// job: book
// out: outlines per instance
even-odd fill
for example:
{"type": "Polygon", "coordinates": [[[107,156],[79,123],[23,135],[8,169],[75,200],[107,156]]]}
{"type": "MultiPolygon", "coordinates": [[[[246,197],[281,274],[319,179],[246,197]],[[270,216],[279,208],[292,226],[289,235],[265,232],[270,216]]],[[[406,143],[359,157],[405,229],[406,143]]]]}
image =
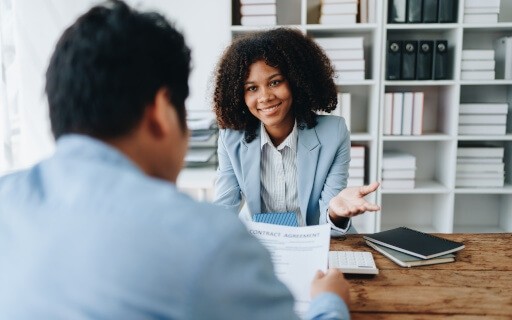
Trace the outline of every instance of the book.
{"type": "Polygon", "coordinates": [[[469,71],[462,70],[461,73],[461,80],[494,80],[495,78],[495,72],[494,70],[490,71],[490,70],[469,71]]]}
{"type": "Polygon", "coordinates": [[[319,24],[355,24],[356,22],[356,14],[332,14],[326,15],[324,14],[320,16],[319,24]]]}
{"type": "Polygon", "coordinates": [[[477,115],[465,114],[461,114],[459,117],[459,124],[501,124],[505,125],[507,120],[507,115],[505,114],[493,115],[484,115],[486,114],[477,115]]]}
{"type": "Polygon", "coordinates": [[[323,3],[321,6],[321,14],[324,15],[346,14],[357,14],[358,12],[358,8],[357,2],[351,2],[347,3],[329,3],[331,4],[323,3]]]}
{"type": "Polygon", "coordinates": [[[451,253],[434,258],[428,259],[423,259],[410,255],[401,252],[390,248],[373,243],[369,241],[365,241],[367,245],[379,252],[397,264],[403,267],[409,267],[431,265],[436,264],[447,263],[455,261],[455,255],[451,253]]]}
{"type": "Polygon", "coordinates": [[[335,49],[363,49],[363,37],[336,37],[328,38],[322,37],[324,38],[315,38],[315,41],[322,47],[326,50],[335,49]]]}
{"type": "Polygon", "coordinates": [[[465,8],[472,8],[491,7],[499,7],[500,5],[501,0],[488,0],[484,1],[480,0],[465,0],[464,5],[465,8]]]}
{"type": "Polygon", "coordinates": [[[457,150],[457,158],[462,157],[483,157],[488,158],[490,157],[503,158],[504,154],[504,147],[482,146],[477,147],[459,147],[457,150]]]}
{"type": "Polygon", "coordinates": [[[330,50],[325,50],[326,55],[332,60],[364,60],[364,50],[362,49],[328,49],[330,50]]]}
{"type": "Polygon", "coordinates": [[[421,135],[423,132],[423,120],[424,98],[424,92],[415,92],[414,95],[413,113],[412,126],[412,134],[415,135],[421,135]]]}
{"type": "Polygon", "coordinates": [[[392,133],[393,119],[393,93],[385,93],[384,115],[383,132],[384,135],[391,135],[392,133]]]}
{"type": "Polygon", "coordinates": [[[506,135],[506,125],[502,124],[503,125],[489,125],[485,124],[475,125],[467,125],[459,124],[458,131],[458,135],[506,135]]]}
{"type": "Polygon", "coordinates": [[[495,7],[490,6],[488,7],[467,7],[464,9],[464,13],[467,14],[481,14],[492,13],[499,14],[500,12],[500,8],[499,6],[495,6],[495,7]]]}
{"type": "Polygon", "coordinates": [[[393,95],[393,110],[392,115],[393,113],[392,126],[392,134],[395,135],[401,135],[402,133],[402,127],[403,105],[403,98],[404,94],[400,92],[395,92],[393,95]]]}
{"type": "Polygon", "coordinates": [[[466,71],[477,70],[495,70],[495,66],[496,64],[495,60],[462,60],[461,63],[461,69],[466,71]]]}
{"type": "Polygon", "coordinates": [[[363,60],[333,60],[332,63],[335,70],[343,71],[352,70],[365,70],[365,61],[363,60]]]}
{"type": "Polygon", "coordinates": [[[504,179],[503,177],[499,178],[458,178],[457,176],[455,183],[455,187],[472,187],[479,188],[488,187],[486,188],[493,187],[500,188],[504,187],[504,179]]]}
{"type": "Polygon", "coordinates": [[[365,235],[363,238],[373,243],[383,246],[417,257],[424,259],[430,259],[458,251],[465,247],[463,243],[457,242],[433,235],[405,227],[399,227],[392,229],[372,234],[365,235]]]}
{"type": "Polygon", "coordinates": [[[352,145],[351,148],[351,157],[360,157],[364,158],[365,156],[365,146],[363,145],[352,145]]]}
{"type": "Polygon", "coordinates": [[[259,26],[266,25],[273,26],[277,24],[277,16],[275,15],[259,15],[257,16],[242,16],[241,19],[241,25],[244,26],[259,26]]]}
{"type": "Polygon", "coordinates": [[[493,50],[462,50],[462,55],[461,59],[464,60],[494,60],[495,58],[495,51],[493,50]]]}
{"type": "Polygon", "coordinates": [[[414,189],[415,185],[415,180],[413,179],[382,179],[381,186],[384,189],[414,189]]]}
{"type": "Polygon", "coordinates": [[[461,103],[459,106],[459,113],[462,114],[506,114],[508,111],[508,103],[461,103]]]}
{"type": "Polygon", "coordinates": [[[473,14],[469,14],[465,13],[463,19],[465,24],[466,23],[497,23],[498,21],[498,14],[496,13],[491,13],[473,14]]]}
{"type": "Polygon", "coordinates": [[[382,170],[382,179],[388,180],[401,179],[410,179],[414,180],[416,170],[414,169],[408,169],[404,170],[396,169],[386,169],[382,170]]]}
{"type": "Polygon", "coordinates": [[[342,71],[337,71],[335,75],[335,77],[339,80],[347,80],[345,81],[354,80],[364,80],[365,78],[365,71],[361,70],[354,70],[352,71],[348,70],[344,70],[342,71]]]}
{"type": "Polygon", "coordinates": [[[277,13],[276,6],[275,2],[274,4],[263,4],[255,5],[257,4],[245,5],[241,5],[240,10],[241,15],[245,16],[250,15],[250,16],[255,15],[276,15],[277,13]]]}
{"type": "Polygon", "coordinates": [[[414,93],[412,92],[405,92],[403,97],[403,101],[402,124],[402,135],[412,135],[412,127],[413,115],[414,93]]]}
{"type": "Polygon", "coordinates": [[[385,150],[383,153],[382,166],[383,169],[416,169],[416,156],[403,152],[399,151],[385,150]]]}
{"type": "Polygon", "coordinates": [[[495,172],[497,173],[504,172],[504,163],[502,162],[500,163],[457,163],[456,171],[457,173],[462,172],[468,171],[473,172],[495,172]]]}

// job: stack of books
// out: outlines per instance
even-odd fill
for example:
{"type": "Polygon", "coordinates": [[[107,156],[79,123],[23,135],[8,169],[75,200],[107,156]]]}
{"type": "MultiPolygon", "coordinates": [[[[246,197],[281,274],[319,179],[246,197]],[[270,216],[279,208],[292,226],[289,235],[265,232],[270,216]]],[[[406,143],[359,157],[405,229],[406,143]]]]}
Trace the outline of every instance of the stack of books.
{"type": "Polygon", "coordinates": [[[358,4],[357,0],[322,0],[320,7],[320,13],[319,24],[356,24],[356,17],[358,13],[358,4]]]}
{"type": "Polygon", "coordinates": [[[506,37],[502,37],[497,39],[494,43],[495,54],[496,68],[496,78],[501,79],[512,79],[512,37],[508,36],[506,37]]]}
{"type": "Polygon", "coordinates": [[[477,24],[482,23],[498,23],[498,16],[500,12],[500,0],[488,0],[484,1],[478,0],[465,0],[464,5],[464,23],[473,23],[477,24]]]}
{"type": "Polygon", "coordinates": [[[359,0],[359,22],[362,23],[373,23],[377,22],[376,16],[376,12],[377,0],[359,0]]]}
{"type": "Polygon", "coordinates": [[[240,0],[241,26],[273,26],[277,25],[277,11],[276,0],[240,0]]]}
{"type": "Polygon", "coordinates": [[[507,116],[509,107],[508,103],[464,103],[459,105],[459,118],[458,135],[502,135],[506,134],[506,128],[507,116]]]}
{"type": "Polygon", "coordinates": [[[347,183],[347,187],[357,186],[361,186],[365,184],[365,163],[366,147],[363,145],[351,145],[351,161],[349,167],[349,177],[347,183]]]}
{"type": "Polygon", "coordinates": [[[461,80],[495,80],[495,62],[494,58],[495,54],[494,50],[462,50],[461,73],[461,80]]]}
{"type": "Polygon", "coordinates": [[[337,97],[338,102],[337,103],[336,109],[329,113],[321,111],[318,111],[317,114],[322,115],[333,115],[343,117],[345,121],[348,130],[351,131],[351,94],[349,93],[344,93],[338,92],[337,97]]]}
{"type": "Polygon", "coordinates": [[[185,157],[185,167],[198,167],[217,166],[217,155],[218,129],[214,115],[210,113],[200,113],[188,112],[187,125],[190,131],[189,148],[185,157]]]}
{"type": "Polygon", "coordinates": [[[405,227],[397,228],[368,235],[363,237],[368,245],[402,267],[410,267],[437,264],[456,261],[454,253],[461,250],[466,246],[462,243],[453,241],[405,227]]]}
{"type": "Polygon", "coordinates": [[[382,177],[382,189],[412,189],[415,187],[416,157],[413,155],[405,152],[388,150],[383,152],[382,177]]]}
{"type": "Polygon", "coordinates": [[[329,38],[315,38],[316,42],[325,50],[325,52],[332,62],[336,73],[337,80],[365,80],[365,63],[364,54],[363,37],[331,37],[329,38]]]}
{"type": "Polygon", "coordinates": [[[504,148],[497,146],[479,145],[468,147],[458,147],[457,152],[456,187],[472,187],[476,188],[483,187],[504,187],[504,148]]]}
{"type": "Polygon", "coordinates": [[[423,120],[424,98],[424,92],[395,92],[393,93],[385,93],[384,115],[383,132],[384,135],[421,135],[423,132],[423,120]]]}

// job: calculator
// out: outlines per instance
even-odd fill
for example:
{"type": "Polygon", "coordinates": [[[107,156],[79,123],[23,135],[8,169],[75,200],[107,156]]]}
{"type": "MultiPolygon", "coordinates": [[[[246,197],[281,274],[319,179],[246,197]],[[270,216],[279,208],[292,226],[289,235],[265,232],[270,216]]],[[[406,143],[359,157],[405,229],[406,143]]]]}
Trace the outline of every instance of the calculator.
{"type": "Polygon", "coordinates": [[[378,274],[379,271],[376,266],[371,252],[361,251],[329,251],[329,256],[328,260],[329,264],[329,268],[336,268],[340,269],[343,273],[356,274],[378,274]]]}

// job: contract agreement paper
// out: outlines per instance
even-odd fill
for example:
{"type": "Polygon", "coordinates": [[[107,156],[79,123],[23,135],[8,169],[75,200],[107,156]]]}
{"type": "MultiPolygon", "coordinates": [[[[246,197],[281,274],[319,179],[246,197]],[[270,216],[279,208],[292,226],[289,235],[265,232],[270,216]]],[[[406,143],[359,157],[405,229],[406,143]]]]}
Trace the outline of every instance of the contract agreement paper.
{"type": "Polygon", "coordinates": [[[330,226],[327,224],[303,227],[293,227],[254,222],[250,221],[244,221],[250,233],[260,240],[260,241],[270,252],[277,277],[288,287],[295,299],[295,310],[300,317],[304,318],[308,310],[311,299],[310,294],[311,282],[317,270],[327,271],[328,262],[328,256],[330,241],[330,226]]]}

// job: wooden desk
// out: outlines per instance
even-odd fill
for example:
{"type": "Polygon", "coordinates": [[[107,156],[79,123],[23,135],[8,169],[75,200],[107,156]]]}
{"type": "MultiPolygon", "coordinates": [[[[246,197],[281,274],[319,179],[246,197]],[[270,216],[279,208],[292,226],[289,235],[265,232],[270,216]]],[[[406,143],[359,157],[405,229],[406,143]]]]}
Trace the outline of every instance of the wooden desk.
{"type": "Polygon", "coordinates": [[[502,233],[500,234],[439,234],[443,237],[464,243],[466,247],[456,254],[456,261],[451,263],[409,268],[401,267],[366,245],[361,235],[350,235],[344,240],[331,239],[331,250],[371,251],[380,273],[375,276],[346,275],[351,285],[351,311],[352,319],[391,319],[395,320],[414,319],[512,319],[512,233],[502,233]]]}

